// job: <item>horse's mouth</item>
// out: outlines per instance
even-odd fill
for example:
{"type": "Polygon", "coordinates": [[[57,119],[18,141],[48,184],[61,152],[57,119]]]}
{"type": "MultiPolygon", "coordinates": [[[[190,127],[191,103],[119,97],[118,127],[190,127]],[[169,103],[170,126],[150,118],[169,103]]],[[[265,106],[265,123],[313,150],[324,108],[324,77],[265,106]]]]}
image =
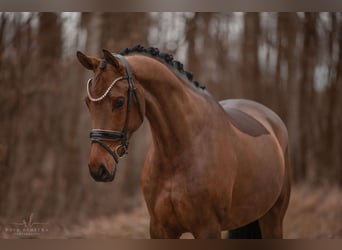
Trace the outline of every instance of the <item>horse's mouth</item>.
{"type": "Polygon", "coordinates": [[[93,176],[92,174],[93,179],[98,182],[112,182],[114,179],[114,175],[110,175],[110,176],[103,178],[104,177],[93,176]]]}
{"type": "Polygon", "coordinates": [[[92,171],[90,165],[89,167],[89,171],[91,176],[92,176],[95,181],[100,182],[112,182],[114,179],[115,178],[116,166],[114,166],[114,171],[111,173],[108,172],[106,168],[102,165],[98,168],[97,172],[92,171]]]}

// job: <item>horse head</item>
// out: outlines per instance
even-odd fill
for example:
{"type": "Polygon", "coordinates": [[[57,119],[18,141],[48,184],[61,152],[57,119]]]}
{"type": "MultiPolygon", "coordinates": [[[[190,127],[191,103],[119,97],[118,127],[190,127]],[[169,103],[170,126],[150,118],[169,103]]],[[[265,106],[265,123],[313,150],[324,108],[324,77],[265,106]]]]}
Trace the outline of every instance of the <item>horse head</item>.
{"type": "Polygon", "coordinates": [[[138,80],[133,75],[129,64],[125,57],[118,54],[113,54],[103,49],[104,59],[88,56],[78,51],[76,56],[80,62],[85,68],[94,72],[93,77],[87,81],[87,94],[85,101],[89,111],[91,119],[92,129],[90,133],[91,147],[89,161],[89,170],[92,177],[97,181],[102,181],[106,182],[114,180],[117,166],[120,158],[127,154],[129,140],[133,132],[139,128],[143,121],[145,110],[145,101],[142,87],[138,80]]]}

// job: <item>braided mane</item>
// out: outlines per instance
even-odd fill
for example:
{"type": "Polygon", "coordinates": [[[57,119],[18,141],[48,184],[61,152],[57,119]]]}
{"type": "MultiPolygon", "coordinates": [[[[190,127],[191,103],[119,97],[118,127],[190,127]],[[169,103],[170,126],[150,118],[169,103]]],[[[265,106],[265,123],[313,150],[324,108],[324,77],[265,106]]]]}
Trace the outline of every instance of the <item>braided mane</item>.
{"type": "Polygon", "coordinates": [[[176,60],[174,60],[172,55],[165,53],[160,53],[159,49],[158,48],[150,47],[146,48],[141,45],[136,45],[136,46],[129,48],[127,48],[120,52],[121,55],[127,55],[131,53],[144,53],[161,60],[166,64],[174,68],[180,73],[184,75],[189,81],[193,83],[196,87],[201,89],[205,89],[205,87],[203,86],[197,81],[193,79],[193,75],[191,72],[184,70],[183,65],[183,64],[176,60]]]}

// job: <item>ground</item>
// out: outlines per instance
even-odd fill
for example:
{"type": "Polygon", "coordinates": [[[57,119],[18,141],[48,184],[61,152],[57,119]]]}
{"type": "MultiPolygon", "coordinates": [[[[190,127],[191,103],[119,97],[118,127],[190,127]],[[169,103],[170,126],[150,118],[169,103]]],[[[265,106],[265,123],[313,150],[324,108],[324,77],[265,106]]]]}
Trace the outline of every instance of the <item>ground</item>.
{"type": "MultiPolygon", "coordinates": [[[[336,187],[326,186],[318,188],[314,188],[307,185],[294,186],[287,214],[284,223],[284,238],[303,238],[307,239],[320,238],[342,238],[342,190],[336,187]]],[[[66,238],[149,238],[149,218],[145,204],[142,202],[140,206],[127,213],[123,212],[107,218],[97,218],[82,225],[75,226],[64,232],[66,238]]],[[[188,233],[181,238],[193,238],[188,233]]]]}
{"type": "MultiPolygon", "coordinates": [[[[289,207],[284,222],[284,237],[292,239],[297,238],[307,239],[342,238],[342,189],[327,185],[318,187],[314,187],[307,185],[293,186],[289,207]]],[[[109,217],[97,217],[76,225],[66,225],[55,223],[49,226],[49,232],[44,232],[33,238],[80,238],[103,239],[144,239],[149,238],[149,216],[144,202],[139,196],[140,201],[137,207],[129,211],[118,213],[109,217]]],[[[0,238],[19,238],[2,231],[0,238]]],[[[181,238],[192,238],[192,234],[185,234],[181,238]]],[[[223,232],[224,237],[227,232],[223,232]]]]}

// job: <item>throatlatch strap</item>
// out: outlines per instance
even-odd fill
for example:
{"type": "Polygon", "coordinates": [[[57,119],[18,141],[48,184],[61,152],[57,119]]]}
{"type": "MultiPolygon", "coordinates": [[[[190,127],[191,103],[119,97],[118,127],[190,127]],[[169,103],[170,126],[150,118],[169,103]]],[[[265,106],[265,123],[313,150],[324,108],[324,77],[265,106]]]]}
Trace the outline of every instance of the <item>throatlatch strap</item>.
{"type": "Polygon", "coordinates": [[[121,61],[124,63],[125,67],[126,74],[128,78],[127,78],[129,85],[129,86],[133,91],[134,98],[137,104],[140,117],[143,122],[144,118],[144,115],[142,111],[141,105],[137,94],[135,85],[134,83],[132,74],[131,69],[128,62],[125,57],[119,54],[113,53],[112,55],[116,57],[121,61]]]}

